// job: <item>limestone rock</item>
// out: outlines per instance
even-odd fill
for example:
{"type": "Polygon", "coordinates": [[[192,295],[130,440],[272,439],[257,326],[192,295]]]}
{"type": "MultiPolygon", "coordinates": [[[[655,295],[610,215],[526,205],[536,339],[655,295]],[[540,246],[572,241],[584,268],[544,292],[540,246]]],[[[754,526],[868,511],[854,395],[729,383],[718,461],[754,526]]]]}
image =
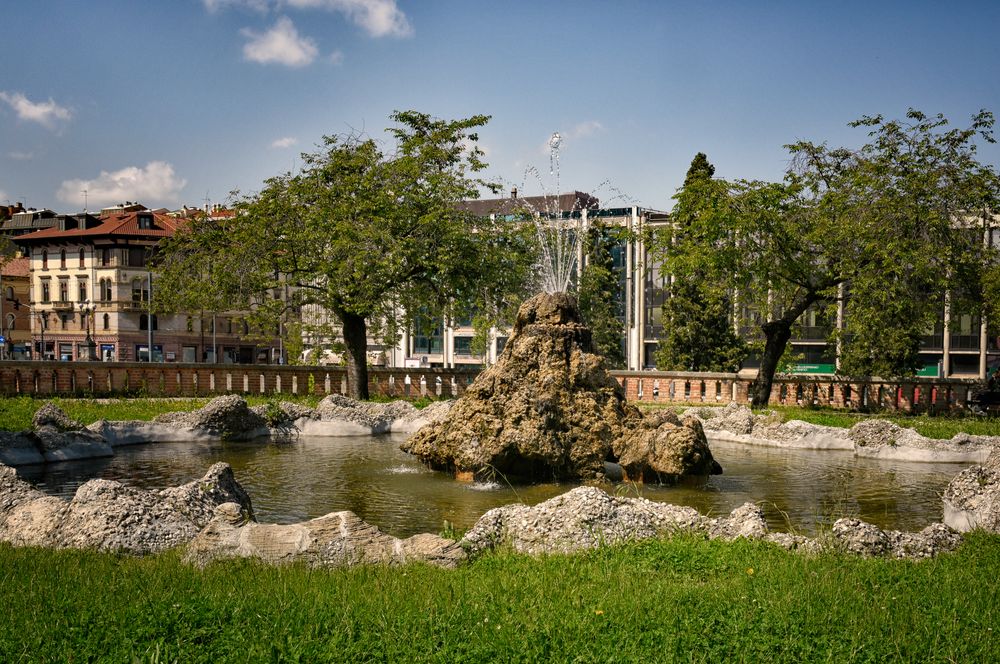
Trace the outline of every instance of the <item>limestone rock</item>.
{"type": "Polygon", "coordinates": [[[324,421],[337,420],[348,422],[370,428],[375,433],[383,433],[389,431],[393,421],[403,417],[412,416],[417,410],[413,405],[405,401],[394,401],[386,403],[361,402],[342,395],[333,394],[324,398],[317,406],[316,413],[319,419],[324,421]]]}
{"type": "Polygon", "coordinates": [[[19,432],[19,433],[0,431],[0,464],[15,466],[42,463],[46,460],[37,446],[38,441],[36,436],[30,432],[19,432]]]}
{"type": "Polygon", "coordinates": [[[536,295],[521,306],[510,338],[497,363],[480,374],[443,420],[420,430],[401,446],[432,467],[467,476],[489,477],[494,474],[521,479],[591,479],[604,477],[604,461],[614,461],[612,447],[628,429],[641,420],[641,413],[626,401],[619,383],[609,374],[601,357],[592,353],[590,331],[582,324],[574,297],[563,293],[536,295]]]}
{"type": "Polygon", "coordinates": [[[946,525],[938,523],[930,525],[919,532],[884,531],[874,525],[855,518],[838,519],[832,528],[830,546],[834,549],[865,556],[887,556],[897,558],[928,558],[956,549],[962,540],[962,536],[946,525]]]}
{"type": "Polygon", "coordinates": [[[692,508],[653,502],[642,498],[614,497],[595,487],[579,487],[534,506],[510,505],[489,510],[467,533],[461,542],[472,554],[498,546],[510,546],[516,551],[527,553],[568,552],[628,541],[655,538],[682,531],[705,532],[711,521],[692,508]]]}
{"type": "Polygon", "coordinates": [[[978,528],[994,533],[1000,533],[1000,451],[994,451],[984,464],[967,468],[954,477],[945,490],[943,496],[945,523],[961,532],[978,528]]]}
{"type": "Polygon", "coordinates": [[[685,417],[682,423],[669,409],[650,412],[631,430],[627,432],[612,446],[627,479],[646,482],[673,483],[682,476],[719,474],[723,471],[712,455],[700,421],[693,417],[685,417]]]}
{"type": "Polygon", "coordinates": [[[705,430],[721,430],[740,435],[748,435],[752,432],[755,422],[755,416],[750,408],[730,401],[724,408],[696,408],[692,414],[702,419],[705,430]]]}
{"type": "Polygon", "coordinates": [[[0,466],[0,540],[17,545],[45,546],[59,548],[90,548],[141,554],[153,553],[188,541],[209,521],[215,506],[222,502],[239,501],[245,511],[252,515],[250,499],[234,478],[229,464],[217,463],[200,479],[182,486],[156,491],[147,491],[106,480],[92,480],[80,486],[72,500],[68,501],[46,495],[16,477],[12,469],[0,466]]]}
{"type": "Polygon", "coordinates": [[[850,437],[859,447],[870,447],[893,446],[897,444],[897,440],[904,430],[890,421],[878,419],[870,419],[855,423],[848,432],[850,437]]]}
{"type": "Polygon", "coordinates": [[[45,402],[36,412],[33,417],[32,425],[35,430],[40,429],[47,428],[59,431],[74,431],[82,429],[83,425],[69,417],[64,411],[52,402],[45,402]]]}
{"type": "Polygon", "coordinates": [[[714,521],[709,528],[709,535],[714,538],[731,539],[741,538],[758,539],[767,538],[769,531],[763,510],[753,503],[747,502],[732,511],[729,516],[714,521]]]}
{"type": "Polygon", "coordinates": [[[259,435],[262,431],[266,432],[266,421],[258,414],[250,410],[245,400],[237,395],[224,395],[213,399],[201,409],[189,412],[165,413],[154,418],[153,422],[173,425],[203,431],[224,439],[238,439],[243,437],[259,435]]]}
{"type": "Polygon", "coordinates": [[[447,568],[454,568],[467,557],[464,551],[456,542],[430,534],[422,534],[403,540],[387,535],[349,511],[336,512],[304,522],[290,525],[262,524],[247,521],[238,505],[230,503],[218,506],[215,516],[188,546],[185,559],[193,564],[204,565],[215,560],[230,558],[255,558],[271,564],[301,562],[313,567],[335,567],[362,564],[401,564],[413,561],[421,561],[447,568]]]}

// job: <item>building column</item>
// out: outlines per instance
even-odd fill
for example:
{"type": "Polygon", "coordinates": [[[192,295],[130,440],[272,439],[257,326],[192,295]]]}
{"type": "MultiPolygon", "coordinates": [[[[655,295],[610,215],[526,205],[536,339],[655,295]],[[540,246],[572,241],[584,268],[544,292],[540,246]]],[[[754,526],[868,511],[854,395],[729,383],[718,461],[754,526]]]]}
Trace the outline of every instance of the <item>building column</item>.
{"type": "Polygon", "coordinates": [[[943,331],[942,342],[942,369],[940,377],[946,378],[951,375],[950,360],[950,338],[951,334],[950,327],[950,293],[946,291],[944,297],[943,331]]]}
{"type": "Polygon", "coordinates": [[[632,212],[636,237],[637,268],[636,291],[636,319],[637,323],[636,346],[636,370],[644,369],[645,349],[645,337],[646,309],[645,305],[646,265],[646,250],[642,235],[642,227],[637,208],[633,207],[632,212]]]}

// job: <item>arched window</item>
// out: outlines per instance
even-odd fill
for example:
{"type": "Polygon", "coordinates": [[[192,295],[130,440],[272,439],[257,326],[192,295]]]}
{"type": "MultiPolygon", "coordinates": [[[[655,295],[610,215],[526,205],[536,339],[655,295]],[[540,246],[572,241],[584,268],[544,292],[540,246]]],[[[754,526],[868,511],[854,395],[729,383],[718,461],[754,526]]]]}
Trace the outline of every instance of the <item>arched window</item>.
{"type": "Polygon", "coordinates": [[[148,330],[149,326],[148,315],[144,313],[141,313],[139,319],[139,330],[148,330]]]}
{"type": "Polygon", "coordinates": [[[14,300],[14,292],[13,287],[9,286],[6,289],[6,299],[9,300],[14,300]]]}
{"type": "Polygon", "coordinates": [[[112,299],[113,290],[112,292],[112,279],[102,279],[101,294],[102,300],[109,303],[112,299]]]}
{"type": "Polygon", "coordinates": [[[79,250],[79,268],[84,268],[85,266],[85,252],[84,248],[81,247],[79,250]]]}
{"type": "Polygon", "coordinates": [[[87,290],[87,282],[83,280],[78,280],[78,302],[84,302],[89,300],[87,290]]]}
{"type": "Polygon", "coordinates": [[[48,267],[48,255],[47,250],[43,250],[41,255],[42,261],[42,269],[47,271],[48,267]]]}
{"type": "Polygon", "coordinates": [[[65,249],[64,249],[60,251],[60,268],[65,269],[66,267],[66,253],[65,249]]]}
{"type": "Polygon", "coordinates": [[[43,303],[50,303],[50,288],[48,279],[41,282],[41,295],[43,303]]]}
{"type": "Polygon", "coordinates": [[[110,317],[108,313],[104,313],[103,316],[103,322],[102,320],[103,327],[102,329],[106,330],[110,329],[110,317]]]}
{"type": "Polygon", "coordinates": [[[68,279],[59,279],[59,301],[64,302],[69,301],[68,292],[68,279]]]}
{"type": "Polygon", "coordinates": [[[16,319],[15,315],[11,313],[7,315],[7,320],[6,329],[8,332],[15,329],[16,319]]]}

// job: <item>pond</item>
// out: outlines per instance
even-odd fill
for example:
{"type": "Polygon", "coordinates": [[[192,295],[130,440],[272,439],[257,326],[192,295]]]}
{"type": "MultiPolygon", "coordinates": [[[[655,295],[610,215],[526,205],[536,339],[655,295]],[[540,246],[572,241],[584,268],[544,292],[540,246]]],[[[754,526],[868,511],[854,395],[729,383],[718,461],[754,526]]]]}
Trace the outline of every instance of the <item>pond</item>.
{"type": "MultiPolygon", "coordinates": [[[[534,504],[573,488],[571,482],[513,486],[502,483],[460,483],[445,473],[431,471],[397,448],[405,437],[386,435],[337,438],[301,438],[290,444],[238,443],[160,443],[118,447],[114,457],[17,468],[18,474],[49,494],[70,498],[81,483],[94,478],[112,479],[151,490],[199,479],[213,462],[226,461],[232,465],[237,479],[250,493],[259,522],[290,523],[348,509],[392,535],[404,537],[421,532],[440,532],[446,519],[460,529],[468,529],[487,509],[514,502],[534,504]]],[[[726,473],[677,487],[641,486],[626,483],[609,486],[618,494],[695,507],[704,514],[720,517],[748,500],[762,505],[772,530],[812,535],[841,516],[856,516],[887,529],[918,530],[942,518],[941,492],[963,465],[891,462],[855,458],[850,452],[776,449],[713,441],[710,447],[726,473]]]]}

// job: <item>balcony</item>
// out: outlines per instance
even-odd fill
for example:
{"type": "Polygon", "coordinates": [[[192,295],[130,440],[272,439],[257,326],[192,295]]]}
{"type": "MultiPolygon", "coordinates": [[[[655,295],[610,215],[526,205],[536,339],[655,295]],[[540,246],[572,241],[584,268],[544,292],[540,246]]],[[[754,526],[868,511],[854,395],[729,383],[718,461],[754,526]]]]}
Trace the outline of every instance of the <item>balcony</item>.
{"type": "Polygon", "coordinates": [[[74,306],[74,302],[63,300],[58,301],[52,301],[52,309],[58,311],[69,311],[73,310],[74,306]]]}
{"type": "Polygon", "coordinates": [[[148,302],[144,301],[125,301],[117,303],[120,311],[146,311],[148,308],[148,302]]]}

